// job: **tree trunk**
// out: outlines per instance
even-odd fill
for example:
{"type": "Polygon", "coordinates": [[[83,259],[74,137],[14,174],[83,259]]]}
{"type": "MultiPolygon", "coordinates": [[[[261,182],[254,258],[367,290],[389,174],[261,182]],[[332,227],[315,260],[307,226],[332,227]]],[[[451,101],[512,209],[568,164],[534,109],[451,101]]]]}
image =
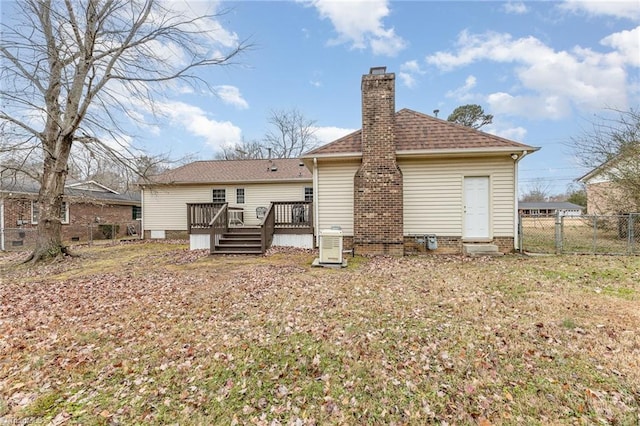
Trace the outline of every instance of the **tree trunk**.
{"type": "Polygon", "coordinates": [[[67,163],[73,139],[69,137],[59,137],[55,142],[46,145],[56,148],[44,150],[44,165],[37,205],[38,207],[36,247],[30,256],[26,261],[38,262],[70,254],[63,244],[61,235],[63,214],[62,207],[64,190],[67,174],[67,163]]]}

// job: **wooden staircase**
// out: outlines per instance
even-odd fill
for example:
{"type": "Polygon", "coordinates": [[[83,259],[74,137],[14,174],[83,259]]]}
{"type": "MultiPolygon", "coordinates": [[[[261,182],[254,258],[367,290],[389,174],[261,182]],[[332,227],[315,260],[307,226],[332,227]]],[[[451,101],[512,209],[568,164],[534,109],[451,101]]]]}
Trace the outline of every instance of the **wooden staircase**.
{"type": "Polygon", "coordinates": [[[259,255],[263,254],[262,247],[261,230],[258,228],[243,227],[241,228],[229,228],[227,232],[223,233],[220,237],[218,242],[211,254],[223,254],[227,255],[232,254],[255,255],[259,255]]]}

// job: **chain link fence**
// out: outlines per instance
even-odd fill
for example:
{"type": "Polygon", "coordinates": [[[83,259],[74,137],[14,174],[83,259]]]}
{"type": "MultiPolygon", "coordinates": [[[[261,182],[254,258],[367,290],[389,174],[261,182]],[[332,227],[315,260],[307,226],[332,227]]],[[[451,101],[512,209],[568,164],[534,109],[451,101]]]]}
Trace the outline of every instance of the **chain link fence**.
{"type": "Polygon", "coordinates": [[[519,235],[520,251],[535,253],[559,253],[636,255],[640,254],[640,212],[631,214],[611,215],[591,215],[544,217],[536,216],[520,216],[519,223],[519,235]]]}
{"type": "MultiPolygon", "coordinates": [[[[63,241],[68,244],[92,244],[104,242],[139,239],[141,234],[140,221],[130,221],[132,222],[112,223],[94,223],[82,225],[75,224],[63,229],[63,241]]],[[[0,237],[3,244],[2,248],[6,251],[12,251],[31,250],[35,248],[37,237],[37,229],[34,227],[8,228],[0,229],[0,237]]]]}

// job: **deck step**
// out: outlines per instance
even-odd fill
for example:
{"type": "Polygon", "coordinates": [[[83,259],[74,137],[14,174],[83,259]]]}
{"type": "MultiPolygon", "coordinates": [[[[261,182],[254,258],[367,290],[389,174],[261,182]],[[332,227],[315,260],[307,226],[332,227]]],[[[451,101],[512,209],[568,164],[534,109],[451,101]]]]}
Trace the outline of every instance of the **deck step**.
{"type": "Polygon", "coordinates": [[[260,232],[256,232],[256,229],[248,228],[231,228],[228,232],[220,236],[220,238],[212,254],[217,255],[259,255],[263,254],[262,249],[262,237],[260,232]]]}
{"type": "Polygon", "coordinates": [[[463,253],[468,256],[501,256],[504,254],[498,250],[498,246],[494,244],[482,243],[478,243],[474,244],[463,244],[463,253]]]}

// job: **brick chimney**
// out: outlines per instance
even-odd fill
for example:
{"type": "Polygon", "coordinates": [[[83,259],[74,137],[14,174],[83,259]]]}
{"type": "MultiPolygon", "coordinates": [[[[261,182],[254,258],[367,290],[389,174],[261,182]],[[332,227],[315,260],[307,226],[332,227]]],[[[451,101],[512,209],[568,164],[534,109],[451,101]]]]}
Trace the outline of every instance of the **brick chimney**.
{"type": "Polygon", "coordinates": [[[369,74],[362,76],[362,163],[354,178],[354,248],[358,254],[378,254],[403,255],[403,179],[402,174],[396,163],[395,134],[395,74],[386,72],[386,67],[371,68],[369,74]]]}

